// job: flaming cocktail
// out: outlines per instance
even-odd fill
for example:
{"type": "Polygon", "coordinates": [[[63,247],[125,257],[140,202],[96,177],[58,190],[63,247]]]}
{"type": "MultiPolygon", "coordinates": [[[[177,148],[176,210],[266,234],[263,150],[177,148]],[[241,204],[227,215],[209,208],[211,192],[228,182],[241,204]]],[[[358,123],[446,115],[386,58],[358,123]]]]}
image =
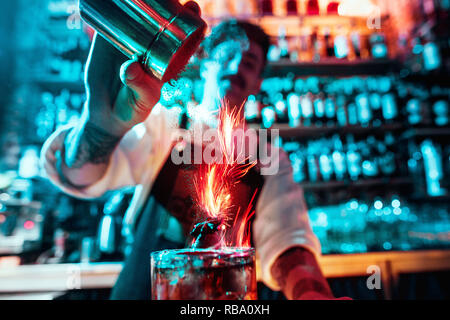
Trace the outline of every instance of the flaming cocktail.
{"type": "Polygon", "coordinates": [[[187,249],[158,251],[151,254],[151,277],[152,299],[157,300],[255,300],[257,296],[257,290],[255,264],[255,252],[253,248],[242,248],[227,247],[219,249],[187,249]]]}
{"type": "Polygon", "coordinates": [[[178,250],[166,250],[152,253],[151,260],[152,298],[159,300],[218,300],[222,299],[233,300],[256,299],[256,288],[255,250],[250,247],[250,220],[254,213],[251,205],[256,195],[256,189],[246,208],[234,208],[232,191],[239,182],[256,164],[256,160],[252,160],[245,154],[244,139],[242,133],[245,128],[242,107],[232,109],[225,105],[219,110],[219,122],[217,130],[221,153],[216,162],[202,164],[194,178],[194,182],[200,219],[193,227],[191,234],[192,239],[191,248],[178,250]]]}

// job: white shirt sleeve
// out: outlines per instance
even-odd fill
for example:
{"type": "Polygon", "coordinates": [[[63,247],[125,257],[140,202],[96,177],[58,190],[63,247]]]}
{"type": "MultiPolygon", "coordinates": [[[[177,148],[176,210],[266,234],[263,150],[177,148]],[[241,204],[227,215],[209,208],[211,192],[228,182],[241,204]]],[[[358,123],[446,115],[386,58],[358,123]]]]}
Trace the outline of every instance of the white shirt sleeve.
{"type": "Polygon", "coordinates": [[[253,231],[255,246],[257,251],[261,274],[260,278],[267,286],[273,290],[279,291],[280,287],[272,276],[270,271],[273,264],[280,255],[288,249],[295,246],[300,246],[310,251],[318,257],[321,251],[320,242],[313,232],[310,226],[308,213],[306,204],[304,199],[303,190],[298,184],[293,181],[292,168],[288,156],[282,149],[279,149],[279,169],[276,174],[264,176],[265,180],[262,190],[256,205],[256,216],[253,227],[253,231]]]}
{"type": "Polygon", "coordinates": [[[89,186],[82,188],[76,188],[66,184],[61,180],[56,167],[56,158],[55,153],[62,148],[66,134],[73,126],[62,127],[50,136],[45,143],[41,151],[41,165],[46,175],[52,183],[64,192],[73,196],[86,199],[101,197],[106,192],[110,190],[116,190],[123,187],[136,185],[146,183],[151,183],[156,176],[167,154],[172,137],[171,133],[173,129],[170,122],[167,121],[167,114],[160,105],[157,105],[145,122],[134,127],[123,137],[121,141],[112,154],[106,171],[102,178],[89,186]]]}

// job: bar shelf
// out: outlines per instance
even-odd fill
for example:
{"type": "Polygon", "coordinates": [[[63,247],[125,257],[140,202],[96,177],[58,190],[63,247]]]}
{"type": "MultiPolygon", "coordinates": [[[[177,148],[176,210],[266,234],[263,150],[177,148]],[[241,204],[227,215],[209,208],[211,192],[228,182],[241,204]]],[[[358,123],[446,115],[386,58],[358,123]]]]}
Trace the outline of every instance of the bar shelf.
{"type": "MultiPolygon", "coordinates": [[[[335,133],[344,134],[365,134],[381,132],[394,131],[399,131],[405,128],[402,123],[395,123],[378,126],[367,126],[367,127],[358,125],[354,126],[350,126],[338,127],[339,126],[329,127],[325,126],[321,127],[313,127],[315,126],[307,127],[300,126],[298,127],[290,127],[289,124],[276,124],[267,129],[278,129],[281,138],[319,138],[322,136],[335,133]]],[[[262,129],[260,124],[252,124],[248,127],[255,130],[262,129]]]]}
{"type": "Polygon", "coordinates": [[[382,185],[409,185],[413,183],[412,179],[408,177],[392,178],[386,177],[381,178],[371,179],[364,180],[352,181],[336,181],[324,182],[310,183],[312,182],[304,183],[299,183],[300,187],[301,185],[305,191],[317,191],[329,189],[342,188],[363,188],[378,187],[382,185]]]}

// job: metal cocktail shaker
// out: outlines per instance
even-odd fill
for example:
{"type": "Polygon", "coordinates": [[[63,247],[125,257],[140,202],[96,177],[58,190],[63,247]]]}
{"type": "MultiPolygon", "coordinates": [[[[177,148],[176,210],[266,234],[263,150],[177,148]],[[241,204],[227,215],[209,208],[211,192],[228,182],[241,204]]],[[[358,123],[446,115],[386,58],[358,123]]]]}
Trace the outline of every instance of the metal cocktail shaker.
{"type": "Polygon", "coordinates": [[[175,77],[187,63],[189,59],[194,53],[204,36],[206,24],[197,14],[184,8],[177,0],[80,0],[79,4],[81,17],[90,25],[121,51],[130,58],[136,55],[145,68],[160,80],[166,81],[175,77]]]}

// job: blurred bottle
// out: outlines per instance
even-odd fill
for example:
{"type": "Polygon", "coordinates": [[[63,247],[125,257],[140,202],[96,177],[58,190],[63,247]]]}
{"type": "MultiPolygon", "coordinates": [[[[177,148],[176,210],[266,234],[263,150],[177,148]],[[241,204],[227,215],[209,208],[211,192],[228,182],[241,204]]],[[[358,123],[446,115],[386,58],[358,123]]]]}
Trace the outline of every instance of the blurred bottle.
{"type": "Polygon", "coordinates": [[[319,5],[318,0],[308,0],[306,8],[306,14],[309,15],[319,15],[320,13],[320,9],[319,5]]]}
{"type": "Polygon", "coordinates": [[[371,52],[372,57],[376,59],[382,59],[387,58],[388,54],[387,47],[385,41],[385,35],[379,32],[378,33],[374,33],[370,36],[371,52]]]}
{"type": "Polygon", "coordinates": [[[322,126],[324,122],[325,116],[325,106],[324,97],[323,93],[319,93],[318,95],[313,96],[314,102],[314,117],[313,121],[316,126],[322,126]]]}
{"type": "Polygon", "coordinates": [[[319,175],[320,171],[319,166],[319,162],[317,158],[317,142],[313,142],[309,141],[307,147],[307,155],[308,177],[308,181],[313,183],[318,182],[320,178],[319,175]]]}
{"type": "Polygon", "coordinates": [[[353,126],[358,124],[358,109],[355,103],[351,102],[347,105],[347,107],[348,125],[352,125],[353,126]]]}
{"type": "Polygon", "coordinates": [[[301,183],[307,181],[307,174],[306,169],[307,167],[306,158],[302,150],[300,149],[289,155],[293,168],[293,176],[294,182],[299,183],[301,183]]]}
{"type": "Polygon", "coordinates": [[[414,97],[408,101],[406,106],[407,120],[408,124],[412,126],[418,126],[425,125],[428,121],[428,113],[425,107],[425,102],[418,98],[414,97]]]}
{"type": "MultiPolygon", "coordinates": [[[[361,124],[363,126],[367,126],[371,123],[372,119],[372,114],[367,93],[364,92],[357,95],[355,101],[357,109],[357,123],[361,124]]],[[[351,124],[356,124],[353,120],[351,124]]],[[[353,113],[354,112],[350,113],[350,110],[348,114],[353,114],[353,113]]]]}
{"type": "Polygon", "coordinates": [[[311,54],[310,54],[312,58],[311,60],[315,62],[318,62],[323,54],[321,54],[321,50],[323,49],[324,45],[323,45],[319,36],[317,27],[315,27],[311,33],[310,36],[310,43],[311,47],[310,48],[311,54]]]}
{"type": "Polygon", "coordinates": [[[273,15],[273,5],[272,0],[260,0],[260,11],[262,15],[273,15]]]}
{"type": "Polygon", "coordinates": [[[254,95],[250,95],[245,103],[244,108],[245,118],[248,124],[249,123],[260,123],[261,117],[260,118],[259,108],[259,104],[255,96],[254,95]]]}
{"type": "Polygon", "coordinates": [[[340,94],[339,93],[336,100],[336,104],[337,108],[336,110],[337,122],[339,126],[343,127],[347,126],[349,122],[348,121],[346,103],[346,99],[344,95],[340,94]]]}
{"type": "Polygon", "coordinates": [[[280,59],[289,59],[289,51],[288,42],[286,38],[286,29],[284,26],[280,26],[278,30],[278,46],[280,53],[280,59]]]}
{"type": "Polygon", "coordinates": [[[348,43],[347,36],[340,27],[339,27],[336,35],[334,39],[334,56],[339,59],[344,59],[348,58],[349,54],[349,48],[348,43]]]}
{"type": "Polygon", "coordinates": [[[346,178],[347,169],[346,162],[346,156],[344,152],[343,144],[339,135],[334,135],[333,138],[332,137],[334,149],[332,153],[333,169],[335,173],[336,179],[338,181],[344,181],[346,178]]]}
{"type": "Polygon", "coordinates": [[[373,117],[373,125],[375,126],[379,126],[384,122],[383,119],[381,103],[381,95],[377,92],[373,92],[369,94],[369,103],[373,117]]]}
{"type": "Polygon", "coordinates": [[[279,92],[274,95],[272,99],[273,99],[271,104],[274,106],[276,114],[277,119],[277,123],[285,123],[288,121],[287,106],[282,93],[280,92],[279,92]]]}
{"type": "Polygon", "coordinates": [[[327,28],[325,28],[324,32],[324,36],[325,55],[323,56],[330,57],[334,57],[335,55],[334,44],[334,40],[332,35],[329,29],[327,28]]]}
{"type": "Polygon", "coordinates": [[[347,168],[350,179],[354,181],[358,180],[361,174],[362,169],[361,166],[361,154],[360,154],[356,143],[355,143],[353,135],[347,135],[347,149],[346,156],[347,168]]]}
{"type": "Polygon", "coordinates": [[[297,0],[286,0],[286,11],[288,15],[297,15],[298,13],[298,11],[297,0]]]}
{"type": "Polygon", "coordinates": [[[308,93],[305,95],[301,96],[300,100],[301,112],[303,119],[303,125],[306,126],[312,126],[313,110],[312,94],[308,93]]]}
{"type": "Polygon", "coordinates": [[[427,72],[428,71],[434,70],[440,68],[442,64],[442,61],[439,48],[434,39],[433,35],[429,34],[426,38],[425,43],[423,47],[423,54],[424,68],[427,72]]]}
{"type": "Polygon", "coordinates": [[[421,151],[417,143],[412,140],[408,140],[408,148],[409,158],[407,163],[408,165],[409,174],[411,175],[414,181],[414,190],[417,195],[422,195],[426,194],[426,190],[425,173],[423,158],[421,151]]]}
{"type": "Polygon", "coordinates": [[[376,158],[375,151],[376,140],[374,136],[369,136],[365,142],[363,141],[360,148],[361,152],[362,164],[362,175],[367,178],[372,179],[379,177],[379,170],[378,163],[376,158]]]}
{"type": "Polygon", "coordinates": [[[262,109],[262,121],[264,128],[270,128],[276,121],[276,113],[273,107],[269,106],[267,106],[262,109]]]}
{"type": "Polygon", "coordinates": [[[300,97],[297,93],[293,92],[288,95],[288,105],[289,125],[291,127],[296,127],[300,125],[301,110],[300,105],[300,97]]]}
{"type": "Polygon", "coordinates": [[[337,122],[336,115],[336,106],[334,98],[334,95],[329,95],[325,100],[325,111],[326,123],[328,127],[332,127],[336,126],[336,120],[337,122]]]}
{"type": "Polygon", "coordinates": [[[433,107],[434,117],[434,121],[435,125],[440,126],[448,126],[449,124],[449,110],[448,101],[443,100],[439,100],[434,103],[433,107]]]}
{"type": "Polygon", "coordinates": [[[34,178],[38,176],[40,172],[39,160],[39,156],[38,147],[30,146],[25,148],[22,156],[19,161],[19,166],[18,173],[20,177],[28,179],[34,178]]]}
{"type": "Polygon", "coordinates": [[[383,121],[387,123],[391,123],[395,121],[397,119],[398,115],[398,110],[396,100],[394,94],[390,93],[388,93],[382,96],[382,111],[383,121]]]}
{"type": "Polygon", "coordinates": [[[424,161],[425,174],[427,187],[427,194],[431,196],[441,196],[445,194],[445,190],[441,188],[441,181],[444,177],[443,173],[442,160],[442,156],[438,146],[429,139],[423,141],[420,147],[424,161]]]}
{"type": "Polygon", "coordinates": [[[396,169],[396,161],[394,152],[393,152],[387,148],[386,144],[382,142],[378,142],[377,144],[378,158],[379,167],[383,175],[387,177],[391,176],[395,173],[396,169]]]}
{"type": "Polygon", "coordinates": [[[361,58],[361,41],[360,37],[359,32],[355,30],[356,31],[352,31],[350,35],[350,40],[354,54],[356,58],[361,58]]]}
{"type": "Polygon", "coordinates": [[[319,162],[320,174],[324,182],[328,182],[332,180],[333,178],[333,167],[332,163],[333,163],[329,145],[329,142],[324,139],[319,141],[319,143],[322,147],[319,151],[319,162]]]}

